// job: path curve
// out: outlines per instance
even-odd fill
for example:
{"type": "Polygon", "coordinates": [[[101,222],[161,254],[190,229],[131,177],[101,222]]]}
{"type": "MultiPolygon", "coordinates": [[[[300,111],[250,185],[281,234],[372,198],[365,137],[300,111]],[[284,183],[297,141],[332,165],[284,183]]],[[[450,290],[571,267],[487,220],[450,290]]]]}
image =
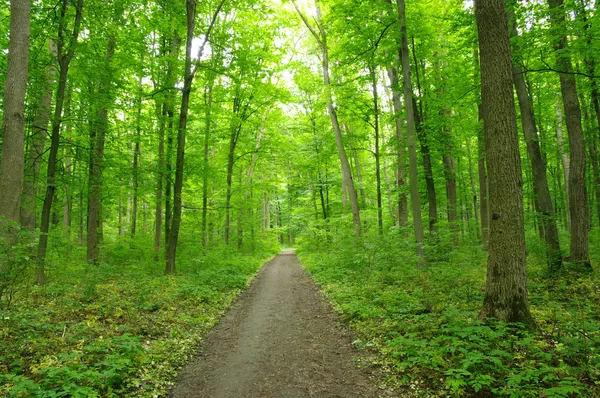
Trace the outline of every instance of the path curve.
{"type": "Polygon", "coordinates": [[[351,344],[351,334],[342,324],[317,287],[301,266],[292,249],[283,252],[265,265],[251,285],[216,327],[210,332],[198,356],[184,368],[170,397],[175,398],[205,397],[210,398],[299,398],[310,397],[327,398],[378,397],[383,392],[376,388],[376,380],[367,369],[357,367],[360,363],[359,354],[351,344]]]}

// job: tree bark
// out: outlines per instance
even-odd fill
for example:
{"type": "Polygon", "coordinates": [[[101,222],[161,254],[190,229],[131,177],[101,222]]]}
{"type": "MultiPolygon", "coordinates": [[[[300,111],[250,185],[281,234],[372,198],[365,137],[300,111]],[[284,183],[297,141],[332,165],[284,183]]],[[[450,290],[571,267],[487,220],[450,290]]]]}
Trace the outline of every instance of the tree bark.
{"type": "Polygon", "coordinates": [[[10,0],[10,30],[8,54],[7,59],[8,67],[4,89],[2,135],[2,156],[0,160],[0,231],[8,237],[8,243],[11,247],[16,242],[18,231],[16,225],[19,221],[21,196],[23,187],[25,159],[24,149],[25,131],[25,96],[28,76],[30,39],[30,0],[10,0]]]}
{"type": "Polygon", "coordinates": [[[134,143],[133,166],[132,165],[133,177],[132,176],[133,184],[133,199],[131,227],[131,237],[134,238],[136,234],[137,230],[138,200],[139,202],[139,162],[141,154],[141,128],[142,106],[143,105],[142,98],[142,77],[140,73],[138,84],[138,102],[136,122],[136,131],[134,143]]]}
{"type": "Polygon", "coordinates": [[[581,110],[577,90],[575,76],[571,73],[573,69],[571,59],[568,51],[567,38],[565,32],[565,13],[563,0],[547,0],[550,7],[550,19],[553,30],[558,38],[554,45],[557,55],[557,66],[564,73],[560,73],[560,81],[567,128],[569,135],[570,159],[570,165],[568,185],[568,198],[571,229],[571,249],[569,261],[580,264],[586,268],[591,269],[589,254],[588,229],[589,222],[588,217],[586,178],[586,152],[581,117],[581,110]]]}
{"type": "Polygon", "coordinates": [[[401,54],[404,82],[404,101],[406,110],[409,165],[410,190],[413,221],[416,244],[416,254],[423,262],[425,254],[423,245],[424,241],[419,190],[418,189],[418,179],[415,128],[415,112],[414,108],[411,75],[405,12],[405,4],[404,0],[397,0],[398,16],[400,22],[401,44],[401,54]]]}
{"type": "Polygon", "coordinates": [[[522,180],[517,126],[512,83],[512,65],[505,0],[475,0],[481,59],[482,100],[489,178],[491,218],[486,293],[482,310],[480,314],[480,318],[494,318],[507,322],[521,322],[531,329],[535,328],[535,322],[529,310],[527,286],[525,241],[523,207],[522,180]]]}
{"type": "MultiPolygon", "coordinates": [[[[541,217],[540,222],[546,245],[546,253],[548,269],[551,273],[557,272],[562,267],[562,257],[555,214],[550,193],[546,172],[546,167],[539,144],[539,138],[535,118],[532,99],[528,91],[522,69],[513,62],[513,79],[519,103],[524,136],[532,168],[534,198],[541,217]]],[[[518,37],[516,25],[513,21],[511,31],[511,37],[518,37]]]]}
{"type": "Polygon", "coordinates": [[[571,220],[569,212],[570,207],[568,194],[569,190],[569,179],[570,165],[568,155],[566,152],[564,142],[563,119],[563,110],[561,105],[557,101],[555,105],[556,113],[556,130],[557,146],[562,166],[563,176],[565,184],[565,193],[566,209],[565,213],[566,217],[566,221],[565,225],[567,230],[571,231],[571,220]]]}

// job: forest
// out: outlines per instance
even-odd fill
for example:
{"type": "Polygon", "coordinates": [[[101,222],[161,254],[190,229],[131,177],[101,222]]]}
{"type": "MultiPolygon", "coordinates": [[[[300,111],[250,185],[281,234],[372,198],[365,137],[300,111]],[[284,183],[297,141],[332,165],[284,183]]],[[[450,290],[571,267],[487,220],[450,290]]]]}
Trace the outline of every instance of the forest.
{"type": "Polygon", "coordinates": [[[2,124],[0,171],[0,397],[166,397],[210,331],[251,284],[263,264],[286,248],[294,248],[303,266],[352,333],[354,350],[367,353],[379,387],[395,396],[460,396],[564,397],[600,395],[600,65],[600,2],[587,0],[0,0],[0,117],[2,124]]]}

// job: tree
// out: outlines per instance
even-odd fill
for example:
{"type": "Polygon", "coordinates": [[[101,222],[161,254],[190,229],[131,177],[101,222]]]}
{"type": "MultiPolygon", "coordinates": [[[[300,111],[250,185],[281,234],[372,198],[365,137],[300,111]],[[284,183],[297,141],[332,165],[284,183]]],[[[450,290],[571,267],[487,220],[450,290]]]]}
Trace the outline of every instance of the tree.
{"type": "Polygon", "coordinates": [[[410,192],[415,239],[417,244],[416,251],[417,255],[423,260],[425,255],[423,245],[424,237],[421,212],[420,200],[420,196],[418,188],[418,173],[417,166],[415,117],[412,85],[410,65],[410,59],[408,47],[408,37],[406,27],[406,17],[404,0],[397,0],[398,16],[400,24],[401,44],[400,50],[404,81],[404,102],[406,111],[409,165],[410,192]]]}
{"type": "Polygon", "coordinates": [[[24,152],[25,124],[25,96],[28,76],[29,56],[30,24],[30,0],[10,0],[10,34],[8,54],[8,68],[4,90],[2,134],[2,156],[0,160],[0,230],[10,235],[11,240],[16,237],[17,230],[16,225],[19,221],[21,195],[23,186],[25,157],[24,152]]]}
{"type": "Polygon", "coordinates": [[[174,274],[176,270],[176,253],[182,214],[182,198],[184,165],[187,119],[189,111],[190,97],[193,81],[202,60],[202,57],[218,16],[226,0],[221,0],[211,20],[201,45],[198,50],[196,61],[192,67],[192,48],[195,31],[196,21],[196,10],[197,4],[196,0],[186,0],[187,33],[186,38],[186,55],[181,103],[177,139],[176,174],[174,188],[173,214],[170,228],[169,228],[167,248],[166,253],[166,274],[174,274]]]}
{"type": "Polygon", "coordinates": [[[505,5],[504,0],[476,0],[475,5],[479,39],[483,113],[489,181],[490,229],[488,267],[485,298],[480,318],[494,318],[507,322],[521,322],[530,328],[535,328],[535,322],[529,310],[527,285],[522,186],[522,180],[517,128],[512,85],[512,62],[505,5]]]}
{"type": "Polygon", "coordinates": [[[572,72],[573,68],[566,37],[564,33],[565,23],[565,13],[563,0],[547,0],[550,7],[550,18],[554,34],[554,47],[556,51],[557,65],[561,72],[559,73],[563,104],[569,138],[570,156],[570,168],[568,174],[568,200],[571,228],[571,249],[569,260],[582,265],[587,269],[591,269],[589,254],[588,229],[589,225],[587,203],[586,172],[586,159],[585,142],[581,119],[581,109],[577,91],[576,79],[572,72]]]}
{"type": "Polygon", "coordinates": [[[360,212],[357,193],[353,179],[350,166],[344,145],[344,142],[336,108],[334,102],[333,94],[331,84],[329,58],[329,50],[326,31],[323,24],[320,6],[315,2],[316,12],[317,17],[316,22],[318,31],[312,26],[306,17],[300,10],[295,2],[293,2],[295,8],[304,23],[318,43],[321,53],[322,71],[328,112],[330,117],[335,137],[342,170],[343,188],[348,188],[352,211],[354,228],[357,236],[361,236],[361,229],[360,212]]]}

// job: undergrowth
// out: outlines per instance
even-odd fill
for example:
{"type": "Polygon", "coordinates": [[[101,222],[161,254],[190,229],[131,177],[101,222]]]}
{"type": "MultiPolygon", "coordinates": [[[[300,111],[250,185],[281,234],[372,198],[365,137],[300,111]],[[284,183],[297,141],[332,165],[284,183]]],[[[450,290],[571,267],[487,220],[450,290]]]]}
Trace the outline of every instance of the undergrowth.
{"type": "MultiPolygon", "coordinates": [[[[545,269],[544,250],[531,231],[528,248],[528,276],[531,308],[539,327],[539,333],[530,333],[520,327],[499,322],[483,322],[478,319],[485,291],[486,255],[482,247],[464,242],[454,249],[449,236],[440,236],[427,242],[427,265],[417,268],[413,247],[405,240],[403,231],[394,229],[381,236],[374,234],[360,238],[344,238],[328,233],[323,229],[309,229],[301,241],[298,252],[303,263],[330,298],[336,308],[358,333],[357,345],[373,347],[380,355],[380,363],[389,370],[391,382],[401,389],[400,395],[435,396],[490,396],[537,397],[600,396],[600,282],[596,273],[583,274],[571,269],[567,264],[562,274],[553,279],[547,279],[545,269]]],[[[594,245],[592,261],[596,270],[600,257],[600,248],[594,245]]],[[[600,242],[598,231],[593,231],[591,242],[600,242]]]]}
{"type": "Polygon", "coordinates": [[[207,254],[202,252],[198,245],[183,246],[178,259],[178,273],[174,276],[164,276],[164,262],[151,262],[152,248],[149,237],[105,245],[103,263],[98,267],[85,265],[83,249],[75,245],[54,252],[49,272],[49,282],[43,286],[23,285],[9,306],[0,307],[0,396],[23,397],[153,397],[162,395],[170,388],[179,369],[196,350],[205,333],[245,287],[259,268],[278,249],[266,247],[252,254],[235,252],[230,249],[216,249],[207,254]],[[63,261],[64,257],[79,260],[63,261]],[[68,257],[61,250],[69,251],[68,257]]]}

